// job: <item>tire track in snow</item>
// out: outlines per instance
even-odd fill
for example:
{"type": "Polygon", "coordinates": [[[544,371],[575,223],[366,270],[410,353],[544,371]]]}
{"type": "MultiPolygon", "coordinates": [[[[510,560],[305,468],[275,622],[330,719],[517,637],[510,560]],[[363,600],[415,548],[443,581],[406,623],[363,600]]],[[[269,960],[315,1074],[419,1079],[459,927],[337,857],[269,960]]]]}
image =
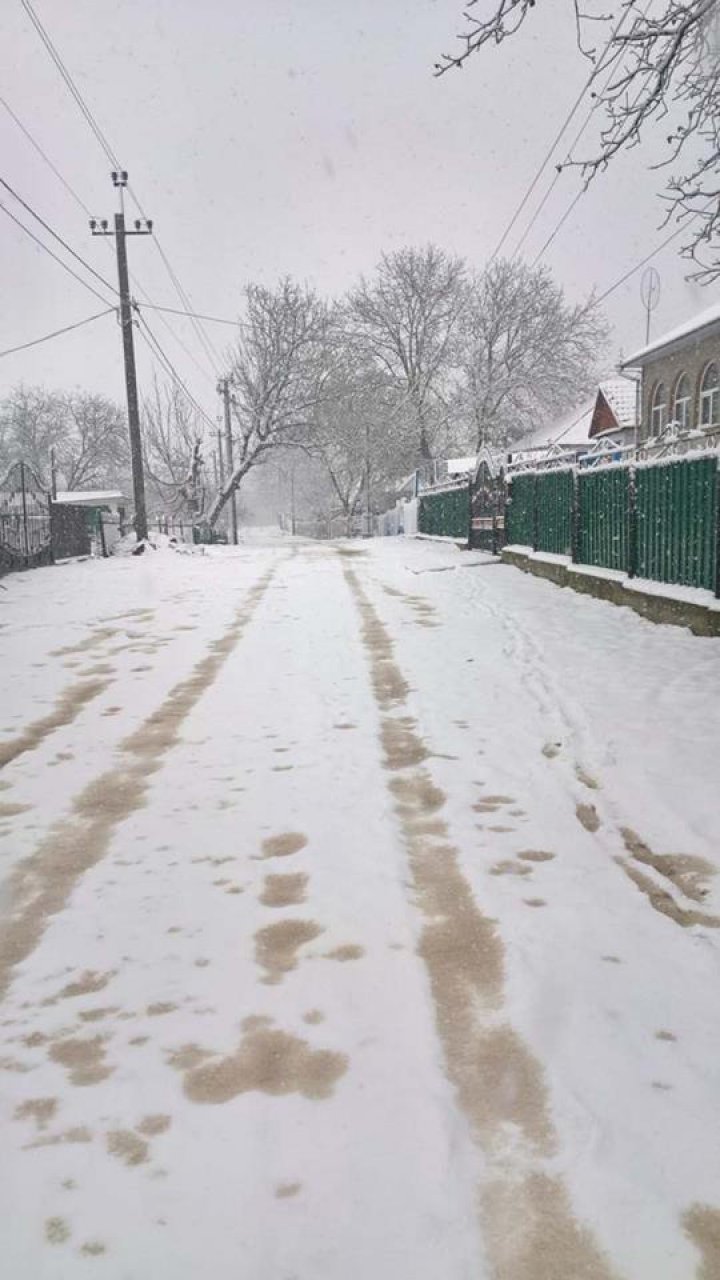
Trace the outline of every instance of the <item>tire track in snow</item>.
{"type": "Polygon", "coordinates": [[[36,748],[52,733],[57,729],[71,724],[83,708],[92,700],[107,689],[112,680],[107,679],[94,679],[79,682],[69,686],[60,694],[52,710],[45,716],[32,722],[17,736],[0,742],[0,769],[21,755],[36,748]]]}
{"type": "Polygon", "coordinates": [[[361,616],[363,641],[369,660],[373,690],[381,715],[381,737],[389,778],[388,785],[402,829],[416,901],[424,921],[418,951],[426,966],[448,1075],[485,1158],[487,1174],[480,1189],[480,1223],[493,1278],[506,1280],[564,1280],[611,1280],[613,1272],[587,1228],[575,1218],[565,1187],[549,1166],[557,1145],[541,1066],[503,1016],[504,950],[493,921],[482,914],[463,875],[442,814],[445,798],[422,763],[430,755],[405,710],[408,686],[394,660],[392,640],[346,559],[343,573],[361,616]]]}
{"type": "Polygon", "coordinates": [[[73,816],[56,824],[34,853],[18,867],[8,882],[8,908],[0,930],[0,1001],[6,994],[16,967],[30,955],[41,940],[50,917],[60,912],[80,877],[104,856],[116,828],[132,813],[144,806],[151,776],[161,768],[166,753],[177,743],[183,722],[218,675],[255,612],[276,570],[273,566],[251,588],[227,630],[209,646],[207,655],[195,664],[189,676],[174,686],[162,704],[119,746],[124,759],[117,769],[109,770],[88,784],[73,801],[73,816]]]}

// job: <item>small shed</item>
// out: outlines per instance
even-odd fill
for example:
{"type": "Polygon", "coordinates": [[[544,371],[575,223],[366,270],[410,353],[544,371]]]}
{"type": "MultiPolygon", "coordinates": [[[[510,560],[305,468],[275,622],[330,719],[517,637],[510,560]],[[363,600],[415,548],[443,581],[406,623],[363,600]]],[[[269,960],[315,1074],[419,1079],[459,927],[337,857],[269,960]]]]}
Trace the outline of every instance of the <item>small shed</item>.
{"type": "MultiPolygon", "coordinates": [[[[102,555],[107,557],[109,548],[123,535],[125,511],[127,500],[121,490],[84,490],[58,491],[51,503],[62,523],[62,513],[78,512],[82,514],[88,535],[97,539],[102,555]]],[[[67,532],[70,537],[70,521],[66,520],[67,532]]],[[[78,544],[81,540],[79,527],[76,532],[78,544]]],[[[71,550],[65,553],[70,555],[79,553],[71,550]]]]}

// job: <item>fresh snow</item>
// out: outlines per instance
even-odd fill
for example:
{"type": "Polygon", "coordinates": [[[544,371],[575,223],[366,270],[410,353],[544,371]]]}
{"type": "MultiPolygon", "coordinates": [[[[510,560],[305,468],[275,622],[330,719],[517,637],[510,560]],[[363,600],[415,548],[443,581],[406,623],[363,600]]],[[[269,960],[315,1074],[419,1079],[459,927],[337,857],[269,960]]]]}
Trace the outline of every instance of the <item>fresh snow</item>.
{"type": "Polygon", "coordinates": [[[3,964],[12,970],[0,1017],[3,1138],[0,1160],[0,1255],[7,1280],[197,1280],[581,1280],[684,1280],[716,1273],[697,1215],[716,1232],[720,1205],[720,1036],[717,1013],[720,947],[717,818],[720,640],[702,639],[440,543],[390,539],[334,546],[286,539],[183,556],[169,549],[12,575],[0,593],[0,762],[24,738],[26,749],[0,768],[0,848],[3,964]],[[443,918],[416,877],[434,862],[469,893],[456,922],[461,946],[468,912],[495,936],[502,957],[492,998],[482,986],[485,951],[457,957],[451,932],[446,963],[467,962],[468,999],[445,983],[430,942],[443,918]],[[402,788],[426,776],[443,836],[415,835],[402,788]],[[557,1203],[527,1196],[544,1179],[562,1189],[564,1212],[577,1227],[578,1262],[558,1261],[557,1203]],[[429,753],[423,763],[387,762],[378,733],[391,721],[429,753]],[[263,952],[262,929],[305,921],[294,969],[291,950],[263,952]],[[296,905],[271,906],[272,876],[300,876],[296,905]],[[110,826],[83,871],[83,840],[99,813],[110,826]],[[6,949],[18,892],[34,926],[6,949]],[[92,692],[54,727],[51,713],[80,684],[92,692]],[[479,1060],[465,1059],[452,1030],[464,1008],[466,1043],[482,1046],[479,1060]],[[236,1055],[266,1046],[237,1083],[236,1055]],[[545,1216],[549,1253],[530,1249],[545,1216]],[[283,857],[264,842],[291,833],[283,857]],[[127,745],[145,724],[142,750],[127,745]],[[294,1059],[277,1047],[294,1036],[294,1059]],[[390,661],[406,684],[393,686],[390,661]],[[65,874],[68,894],[52,897],[65,874]]]}

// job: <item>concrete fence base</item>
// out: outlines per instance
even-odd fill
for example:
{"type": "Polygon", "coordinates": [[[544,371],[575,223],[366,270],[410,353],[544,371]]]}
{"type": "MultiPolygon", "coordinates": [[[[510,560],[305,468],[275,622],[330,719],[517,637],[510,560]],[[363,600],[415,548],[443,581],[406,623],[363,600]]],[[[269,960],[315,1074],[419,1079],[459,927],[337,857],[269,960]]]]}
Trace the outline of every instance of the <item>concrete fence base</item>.
{"type": "Polygon", "coordinates": [[[525,548],[509,547],[501,552],[501,561],[562,586],[619,605],[627,606],[650,621],[687,627],[695,634],[701,636],[720,636],[720,602],[708,592],[697,589],[631,579],[620,573],[573,564],[569,557],[544,555],[525,548]]]}

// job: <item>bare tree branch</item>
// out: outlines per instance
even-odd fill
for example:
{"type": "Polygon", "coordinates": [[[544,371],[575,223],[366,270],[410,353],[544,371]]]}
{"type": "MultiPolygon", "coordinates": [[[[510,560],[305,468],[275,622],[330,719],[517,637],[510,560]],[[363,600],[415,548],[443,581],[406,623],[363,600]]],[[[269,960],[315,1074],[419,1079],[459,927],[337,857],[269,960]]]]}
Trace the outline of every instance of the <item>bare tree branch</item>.
{"type": "MultiPolygon", "coordinates": [[[[665,139],[666,155],[654,168],[673,167],[662,197],[666,206],[663,226],[671,220],[687,226],[680,252],[696,266],[692,278],[705,285],[720,279],[720,7],[717,0],[665,0],[661,13],[653,18],[639,0],[616,0],[616,11],[593,16],[579,8],[579,0],[570,0],[579,46],[596,64],[613,65],[613,75],[593,96],[606,115],[597,150],[586,159],[577,161],[588,183],[620,152],[640,145],[650,124],[670,121],[665,139]],[[610,28],[601,56],[585,46],[585,31],[589,23],[610,28]]],[[[471,12],[477,0],[469,0],[466,16],[468,30],[460,37],[464,45],[458,54],[444,55],[434,69],[438,75],[459,66],[489,43],[498,44],[518,30],[536,4],[534,0],[494,0],[491,15],[482,21],[471,12]]]]}

